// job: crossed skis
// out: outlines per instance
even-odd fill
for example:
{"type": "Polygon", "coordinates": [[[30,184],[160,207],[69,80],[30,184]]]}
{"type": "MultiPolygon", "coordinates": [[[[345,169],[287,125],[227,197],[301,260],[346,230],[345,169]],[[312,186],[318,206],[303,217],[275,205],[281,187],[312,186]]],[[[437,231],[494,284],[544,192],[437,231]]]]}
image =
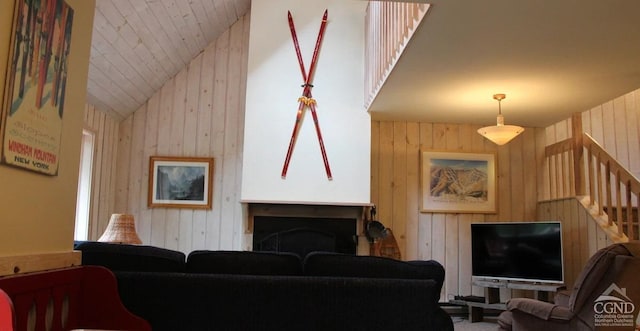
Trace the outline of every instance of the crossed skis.
{"type": "Polygon", "coordinates": [[[324,34],[326,26],[328,14],[328,10],[325,10],[318,35],[308,73],[306,72],[300,49],[294,24],[290,11],[288,13],[288,21],[296,53],[300,67],[303,80],[304,81],[302,95],[298,100],[299,104],[295,123],[281,174],[282,178],[286,178],[288,168],[302,118],[302,113],[307,106],[312,114],[326,172],[328,179],[332,181],[332,176],[327,156],[319,125],[316,109],[316,101],[312,97],[311,92],[313,75],[316,67],[319,50],[324,34]]]}

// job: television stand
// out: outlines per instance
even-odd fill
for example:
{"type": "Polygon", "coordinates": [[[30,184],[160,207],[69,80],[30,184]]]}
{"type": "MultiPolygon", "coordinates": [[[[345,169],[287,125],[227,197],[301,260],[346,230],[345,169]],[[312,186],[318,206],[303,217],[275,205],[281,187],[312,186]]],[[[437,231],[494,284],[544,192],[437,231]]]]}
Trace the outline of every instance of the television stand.
{"type": "Polygon", "coordinates": [[[493,281],[489,280],[473,280],[473,286],[484,287],[484,303],[476,297],[469,296],[469,300],[465,300],[465,297],[460,297],[457,302],[467,305],[469,312],[469,322],[478,322],[483,320],[484,309],[506,310],[506,303],[500,303],[500,288],[523,290],[529,290],[534,292],[534,299],[542,301],[549,302],[549,293],[552,292],[554,293],[565,288],[563,284],[547,284],[526,282],[493,281]]]}

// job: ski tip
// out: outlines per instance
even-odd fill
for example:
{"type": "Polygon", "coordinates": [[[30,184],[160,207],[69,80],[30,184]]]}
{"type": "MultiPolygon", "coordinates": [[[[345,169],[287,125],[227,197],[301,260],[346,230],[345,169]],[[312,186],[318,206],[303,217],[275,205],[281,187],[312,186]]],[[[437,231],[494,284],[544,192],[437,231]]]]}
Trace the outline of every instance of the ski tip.
{"type": "Polygon", "coordinates": [[[324,15],[323,15],[325,19],[328,15],[328,9],[325,9],[324,15]]]}

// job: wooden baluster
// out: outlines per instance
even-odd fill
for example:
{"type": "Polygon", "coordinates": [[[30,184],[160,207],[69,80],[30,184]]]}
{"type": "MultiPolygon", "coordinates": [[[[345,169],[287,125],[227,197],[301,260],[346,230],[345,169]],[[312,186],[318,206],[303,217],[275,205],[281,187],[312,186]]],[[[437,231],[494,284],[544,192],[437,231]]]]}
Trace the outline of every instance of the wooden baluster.
{"type": "Polygon", "coordinates": [[[562,157],[557,155],[554,159],[555,160],[556,188],[556,198],[562,198],[563,194],[563,189],[562,168],[562,161],[563,163],[562,157]]]}
{"type": "Polygon", "coordinates": [[[610,166],[610,162],[608,160],[605,165],[605,180],[606,188],[605,186],[606,194],[606,203],[608,218],[608,226],[611,226],[613,223],[613,218],[612,203],[611,180],[610,166]]]}
{"type": "Polygon", "coordinates": [[[567,189],[566,180],[567,176],[566,171],[566,166],[567,162],[566,158],[566,154],[567,153],[563,152],[560,155],[560,160],[559,169],[558,174],[559,172],[559,179],[558,177],[559,182],[561,185],[560,197],[563,198],[567,196],[567,189]]]}
{"type": "Polygon", "coordinates": [[[627,180],[625,184],[626,188],[626,219],[625,217],[626,223],[626,233],[630,240],[631,239],[633,238],[633,233],[632,224],[633,222],[632,217],[633,205],[632,207],[631,180],[627,180]]]}
{"type": "Polygon", "coordinates": [[[554,155],[549,158],[549,168],[548,166],[550,185],[550,198],[553,199],[557,197],[557,193],[555,189],[556,185],[554,173],[555,173],[555,155],[554,155]]]}
{"type": "Polygon", "coordinates": [[[575,167],[575,163],[574,154],[569,151],[568,153],[567,151],[569,158],[569,169],[568,167],[569,175],[568,177],[569,181],[569,195],[572,196],[576,196],[576,178],[577,174],[575,172],[576,168],[575,167]]]}
{"type": "Polygon", "coordinates": [[[622,200],[621,195],[622,197],[621,187],[620,172],[618,169],[615,173],[615,177],[616,181],[615,182],[616,204],[616,222],[618,229],[618,234],[621,235],[623,234],[623,221],[622,200]]]}
{"type": "Polygon", "coordinates": [[[602,216],[603,214],[603,206],[605,202],[605,198],[603,194],[603,189],[602,168],[602,164],[600,154],[598,152],[596,165],[597,167],[597,173],[596,171],[597,178],[596,185],[597,183],[598,195],[599,206],[598,209],[598,215],[602,216]]]}
{"type": "Polygon", "coordinates": [[[593,207],[595,203],[594,173],[594,169],[593,154],[591,148],[589,148],[588,151],[588,158],[587,162],[588,168],[588,175],[589,193],[589,197],[590,201],[589,206],[593,207]]]}
{"type": "Polygon", "coordinates": [[[630,240],[636,240],[640,239],[640,220],[638,216],[639,213],[637,211],[638,206],[640,206],[640,192],[636,191],[635,193],[636,199],[635,208],[632,208],[632,216],[630,226],[631,230],[630,231],[630,240]]]}

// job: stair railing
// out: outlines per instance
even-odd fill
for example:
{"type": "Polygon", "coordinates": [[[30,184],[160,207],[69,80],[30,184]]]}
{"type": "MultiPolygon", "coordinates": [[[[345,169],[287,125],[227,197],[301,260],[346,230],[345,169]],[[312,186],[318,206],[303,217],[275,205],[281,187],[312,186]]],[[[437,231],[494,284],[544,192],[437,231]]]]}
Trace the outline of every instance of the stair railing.
{"type": "Polygon", "coordinates": [[[584,195],[583,203],[591,210],[593,215],[605,220],[605,224],[601,224],[610,235],[614,241],[624,242],[630,239],[637,239],[640,231],[637,208],[640,203],[640,181],[613,157],[587,133],[582,133],[578,139],[570,138],[545,147],[550,187],[550,198],[555,199],[584,195]],[[586,158],[582,157],[586,151],[586,158]]]}
{"type": "Polygon", "coordinates": [[[429,9],[430,5],[426,3],[387,1],[370,1],[367,8],[365,26],[365,108],[368,109],[392,70],[410,39],[429,9]]]}

